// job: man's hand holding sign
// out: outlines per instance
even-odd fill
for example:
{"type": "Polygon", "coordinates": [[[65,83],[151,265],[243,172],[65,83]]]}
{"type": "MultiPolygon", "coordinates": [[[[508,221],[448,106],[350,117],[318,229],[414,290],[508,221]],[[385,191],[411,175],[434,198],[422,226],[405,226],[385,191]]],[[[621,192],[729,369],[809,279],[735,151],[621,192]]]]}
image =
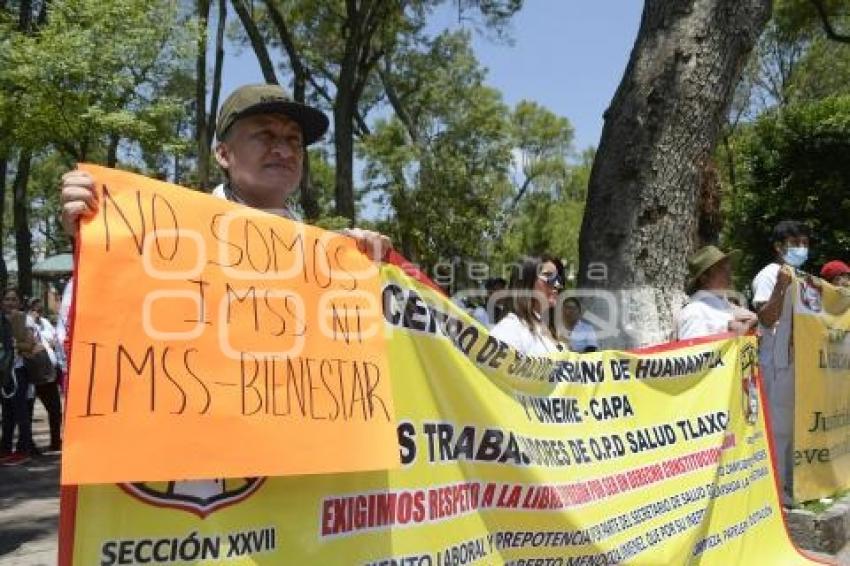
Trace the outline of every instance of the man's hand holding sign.
{"type": "Polygon", "coordinates": [[[80,218],[73,349],[62,482],[66,484],[336,472],[396,467],[398,462],[391,391],[385,356],[378,273],[370,258],[381,259],[389,240],[371,231],[353,230],[341,236],[295,222],[285,202],[300,180],[304,145],[314,142],[327,128],[327,119],[314,109],[290,102],[278,86],[254,86],[241,88],[224,103],[219,120],[216,156],[228,179],[219,200],[139,176],[89,165],[62,177],[63,224],[72,232],[80,218]]]}
{"type": "Polygon", "coordinates": [[[100,205],[98,214],[82,224],[70,397],[63,483],[73,483],[307,473],[390,467],[398,461],[394,443],[391,390],[384,356],[377,270],[350,239],[210,197],[199,207],[197,194],[135,175],[85,166],[95,179],[100,205]]]}

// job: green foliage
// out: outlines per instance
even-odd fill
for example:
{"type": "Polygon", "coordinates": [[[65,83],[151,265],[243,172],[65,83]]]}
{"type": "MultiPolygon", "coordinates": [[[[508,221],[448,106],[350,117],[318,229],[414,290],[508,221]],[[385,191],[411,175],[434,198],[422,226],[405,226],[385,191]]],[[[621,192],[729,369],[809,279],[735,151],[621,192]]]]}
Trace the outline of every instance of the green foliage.
{"type": "Polygon", "coordinates": [[[379,227],[388,231],[408,258],[430,268],[440,260],[455,258],[476,259],[489,256],[487,242],[501,206],[511,189],[508,173],[512,147],[510,113],[498,92],[484,84],[484,73],[473,55],[468,32],[440,34],[425,51],[409,51],[395,61],[393,83],[401,98],[407,124],[396,118],[379,120],[372,135],[364,140],[360,151],[366,162],[367,189],[381,204],[391,210],[391,218],[379,227]]]}
{"type": "Polygon", "coordinates": [[[582,155],[581,162],[575,165],[567,165],[560,183],[554,191],[532,193],[520,205],[515,215],[516,219],[503,238],[502,245],[494,259],[494,263],[498,266],[510,264],[522,255],[530,254],[535,255],[547,252],[561,258],[570,267],[578,264],[578,242],[589,180],[594,154],[594,150],[587,150],[582,155]]]}
{"type": "Polygon", "coordinates": [[[790,87],[792,94],[791,99],[796,102],[807,101],[814,101],[832,96],[850,94],[850,45],[842,44],[823,38],[819,38],[812,42],[809,48],[801,59],[792,77],[790,87]]]}
{"type": "Polygon", "coordinates": [[[519,152],[519,157],[523,182],[534,184],[536,190],[553,189],[565,178],[568,169],[566,160],[570,152],[574,131],[567,118],[557,116],[537,103],[524,100],[517,104],[511,118],[516,147],[519,152]]]}
{"type": "MultiPolygon", "coordinates": [[[[370,226],[386,232],[411,259],[429,267],[444,259],[485,261],[547,248],[574,258],[590,161],[576,167],[569,165],[573,132],[570,122],[527,100],[510,109],[496,90],[486,84],[486,73],[473,54],[470,31],[428,36],[429,15],[447,0],[412,0],[350,4],[340,0],[277,0],[252,4],[251,15],[267,44],[283,55],[280,30],[267,11],[271,5],[285,18],[295,50],[308,74],[307,99],[332,111],[345,102],[338,94],[350,95],[355,105],[355,129],[365,180],[360,197],[374,199],[388,214],[370,226]],[[372,109],[380,109],[380,119],[369,120],[372,109]]],[[[0,152],[14,156],[22,146],[35,150],[29,192],[35,251],[38,255],[68,248],[55,223],[58,206],[55,190],[60,174],[78,160],[104,162],[117,156],[120,166],[192,186],[198,179],[195,140],[195,53],[202,30],[193,4],[164,0],[139,1],[52,0],[46,22],[33,33],[16,31],[16,16],[0,7],[0,152]]],[[[461,20],[502,40],[509,39],[509,24],[523,0],[451,0],[461,20]]],[[[335,162],[325,146],[310,150],[310,173],[319,208],[318,225],[333,230],[348,224],[335,214],[335,162]]],[[[280,78],[291,78],[289,65],[281,65],[280,78]]],[[[241,31],[231,36],[242,42],[241,31]]]]}
{"type": "MultiPolygon", "coordinates": [[[[773,21],[779,33],[787,39],[798,37],[802,34],[817,33],[821,30],[822,26],[820,18],[812,0],[776,0],[774,6],[773,21]]],[[[847,4],[845,0],[822,0],[823,6],[829,18],[838,22],[849,15],[847,11],[847,4]]]]}
{"type": "Polygon", "coordinates": [[[142,3],[132,0],[116,0],[105,3],[92,0],[56,0],[51,3],[48,23],[35,34],[12,33],[9,40],[9,49],[0,52],[0,87],[14,111],[6,132],[12,134],[16,144],[37,147],[53,145],[72,160],[85,160],[109,135],[144,142],[169,142],[173,132],[156,126],[175,121],[183,111],[178,101],[161,93],[162,86],[173,71],[181,65],[191,46],[191,34],[179,17],[176,4],[169,0],[158,0],[142,3]]]}
{"type": "Polygon", "coordinates": [[[805,220],[814,231],[813,250],[806,268],[815,272],[828,259],[850,259],[850,228],[847,224],[850,209],[850,96],[839,96],[819,101],[790,105],[764,114],[753,124],[743,130],[738,141],[738,167],[741,181],[726,194],[726,241],[743,251],[740,273],[748,278],[773,258],[769,238],[773,225],[781,219],[805,220]]]}
{"type": "Polygon", "coordinates": [[[67,171],[67,166],[59,153],[55,152],[46,152],[33,160],[28,189],[30,195],[30,225],[34,235],[35,256],[47,256],[62,252],[71,252],[71,241],[64,233],[58,220],[59,202],[59,192],[56,188],[60,183],[61,175],[67,171]]]}
{"type": "Polygon", "coordinates": [[[426,49],[412,48],[396,55],[386,72],[392,75],[384,78],[395,99],[396,118],[379,120],[372,135],[364,139],[360,151],[367,164],[365,174],[368,193],[390,214],[377,228],[390,234],[403,253],[429,270],[437,263],[463,261],[488,262],[495,268],[514,261],[518,256],[550,249],[569,258],[577,258],[577,243],[589,167],[573,169],[567,162],[572,149],[573,130],[569,121],[530,101],[521,101],[512,112],[502,101],[499,93],[485,84],[486,73],[473,55],[468,32],[444,33],[433,39],[426,49]]]}

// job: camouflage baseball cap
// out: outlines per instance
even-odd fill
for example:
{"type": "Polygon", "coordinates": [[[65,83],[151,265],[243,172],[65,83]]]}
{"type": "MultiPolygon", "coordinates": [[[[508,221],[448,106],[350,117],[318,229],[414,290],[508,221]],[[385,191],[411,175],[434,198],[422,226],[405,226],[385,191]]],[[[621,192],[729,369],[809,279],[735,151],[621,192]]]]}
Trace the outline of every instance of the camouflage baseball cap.
{"type": "Polygon", "coordinates": [[[329,127],[329,120],[323,112],[313,107],[293,101],[289,94],[283,87],[273,84],[255,84],[242,86],[233,91],[222,105],[219,113],[216,130],[216,136],[219,141],[223,139],[228,129],[238,120],[247,116],[259,114],[282,114],[297,122],[301,127],[305,146],[313,143],[322,137],[329,127]]]}

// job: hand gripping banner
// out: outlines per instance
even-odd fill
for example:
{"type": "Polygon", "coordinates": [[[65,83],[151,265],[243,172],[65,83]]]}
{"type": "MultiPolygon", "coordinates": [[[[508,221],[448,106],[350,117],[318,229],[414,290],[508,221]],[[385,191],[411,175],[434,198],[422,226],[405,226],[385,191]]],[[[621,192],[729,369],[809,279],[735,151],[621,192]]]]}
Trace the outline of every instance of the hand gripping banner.
{"type": "MultiPolygon", "coordinates": [[[[448,299],[393,261],[380,269],[380,287],[374,290],[384,349],[356,351],[361,362],[376,364],[389,393],[375,384],[372,399],[362,386],[350,413],[363,426],[379,422],[384,407],[392,419],[392,440],[360,428],[346,453],[310,460],[313,469],[288,463],[272,478],[263,472],[279,458],[298,461],[306,450],[329,452],[329,437],[307,431],[294,449],[281,449],[294,419],[265,414],[275,430],[242,442],[238,436],[255,417],[234,412],[226,397],[214,411],[202,413],[192,404],[199,427],[226,414],[237,434],[219,440],[220,462],[243,471],[194,479],[201,470],[216,469],[219,457],[206,447],[195,453],[191,442],[166,439],[156,411],[150,416],[151,389],[133,392],[126,419],[128,437],[104,439],[80,427],[74,433],[81,452],[89,442],[162,445],[169,459],[178,458],[187,476],[161,477],[176,464],[148,463],[141,474],[123,466],[118,482],[64,486],[60,564],[300,564],[421,565],[504,564],[522,565],[671,564],[811,564],[789,541],[778,502],[758,378],[754,338],[678,343],[639,352],[607,352],[539,358],[524,357],[496,339],[448,299]],[[388,469],[379,445],[390,444],[396,469],[388,469]],[[142,423],[158,422],[142,440],[142,423]],[[337,472],[321,473],[318,464],[337,466],[337,472]]],[[[138,321],[144,305],[135,298],[119,304],[98,302],[84,291],[99,276],[86,265],[96,262],[103,235],[83,228],[73,344],[72,411],[86,410],[91,343],[102,319],[86,319],[84,311],[97,308],[138,321]]],[[[265,366],[254,383],[264,400],[277,388],[279,409],[300,407],[298,392],[315,388],[317,416],[335,413],[320,370],[302,378],[290,354],[282,353],[283,370],[265,393],[265,366]]],[[[178,192],[194,216],[206,221],[233,205],[159,184],[149,189],[176,203],[178,192]]],[[[111,268],[145,261],[134,249],[132,233],[110,232],[112,251],[130,248],[111,268]]],[[[241,365],[224,361],[215,378],[239,383],[257,408],[257,395],[240,376],[241,365]]],[[[261,232],[273,228],[288,242],[299,226],[284,219],[265,217],[256,221],[261,232]]],[[[138,185],[135,176],[116,175],[109,189],[114,198],[138,185]]],[[[305,342],[333,341],[308,316],[305,342]]],[[[319,359],[345,356],[347,351],[339,345],[312,353],[319,359]]],[[[207,263],[203,278],[221,283],[229,276],[207,263]]],[[[350,344],[366,342],[366,325],[349,328],[350,344]]],[[[173,392],[155,400],[172,410],[181,397],[173,392]]],[[[288,292],[289,288],[271,280],[255,289],[288,292]]],[[[160,315],[160,329],[187,317],[160,315]]],[[[177,336],[157,346],[182,347],[177,336]]],[[[261,356],[243,341],[242,355],[261,356]]],[[[127,323],[122,331],[142,334],[143,329],[127,323]]],[[[97,293],[108,293],[110,285],[102,280],[97,293]]],[[[103,376],[114,376],[115,368],[107,365],[103,376]]],[[[195,372],[206,385],[208,373],[195,372]]]]}

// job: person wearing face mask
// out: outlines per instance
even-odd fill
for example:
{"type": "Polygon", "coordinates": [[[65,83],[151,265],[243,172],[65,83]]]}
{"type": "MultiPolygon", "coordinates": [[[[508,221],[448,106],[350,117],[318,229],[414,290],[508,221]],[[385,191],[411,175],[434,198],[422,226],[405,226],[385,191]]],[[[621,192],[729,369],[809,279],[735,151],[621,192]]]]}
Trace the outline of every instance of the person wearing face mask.
{"type": "Polygon", "coordinates": [[[759,358],[764,386],[772,419],[772,432],[777,461],[776,465],[782,490],[781,497],[784,505],[789,506],[793,501],[793,476],[794,375],[792,343],[792,297],[788,290],[793,280],[794,272],[802,267],[808,258],[809,246],[809,229],[803,222],[784,219],[774,227],[771,241],[775,259],[760,271],[753,280],[753,305],[759,318],[759,358]]]}
{"type": "Polygon", "coordinates": [[[525,257],[512,266],[509,287],[510,296],[507,305],[508,314],[492,328],[491,335],[513,347],[522,354],[534,356],[541,356],[563,350],[563,346],[559,344],[552,330],[552,316],[559,292],[563,285],[554,258],[545,254],[539,257],[525,257]]]}

